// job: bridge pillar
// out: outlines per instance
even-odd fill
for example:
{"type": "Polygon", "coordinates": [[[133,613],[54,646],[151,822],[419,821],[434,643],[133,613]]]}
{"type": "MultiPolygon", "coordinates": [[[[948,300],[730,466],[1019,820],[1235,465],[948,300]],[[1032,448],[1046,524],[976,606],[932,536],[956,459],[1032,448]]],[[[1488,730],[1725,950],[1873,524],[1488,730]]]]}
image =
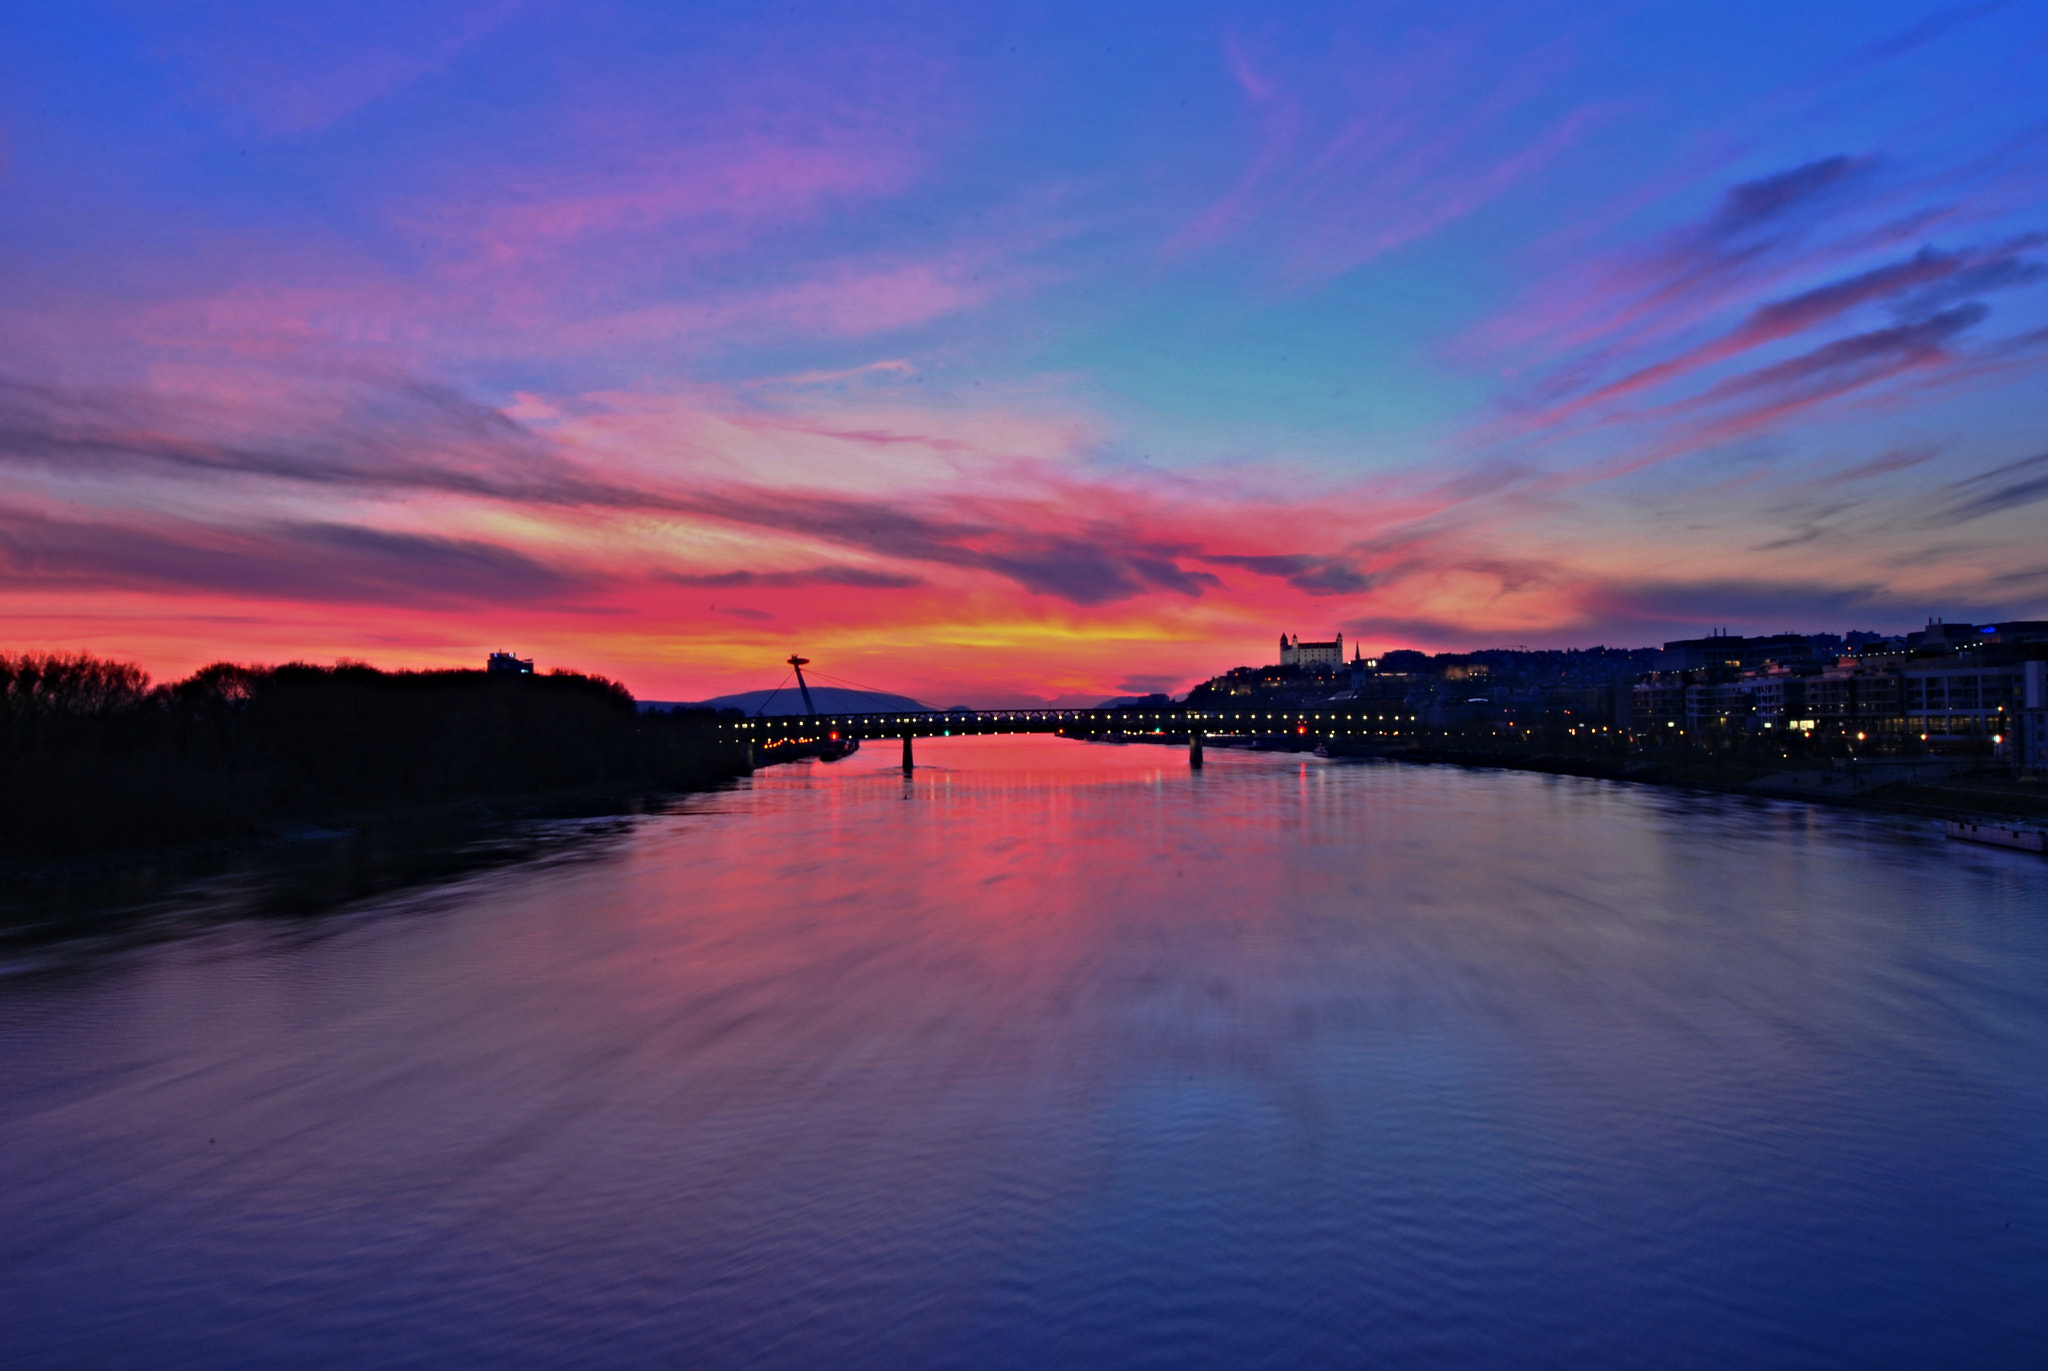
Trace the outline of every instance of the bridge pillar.
{"type": "Polygon", "coordinates": [[[1203,756],[1204,735],[1201,730],[1197,729],[1190,732],[1189,762],[1191,769],[1201,769],[1204,763],[1203,756]]]}
{"type": "Polygon", "coordinates": [[[914,767],[912,734],[907,731],[903,734],[902,743],[902,770],[905,775],[912,774],[914,767]]]}

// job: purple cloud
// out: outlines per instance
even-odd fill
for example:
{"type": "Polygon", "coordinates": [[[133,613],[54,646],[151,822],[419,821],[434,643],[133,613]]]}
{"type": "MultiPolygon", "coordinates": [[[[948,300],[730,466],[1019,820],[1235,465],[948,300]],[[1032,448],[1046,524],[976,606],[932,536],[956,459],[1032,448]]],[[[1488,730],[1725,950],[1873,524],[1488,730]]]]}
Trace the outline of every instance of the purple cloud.
{"type": "Polygon", "coordinates": [[[1989,316],[1989,307],[1974,302],[1948,309],[1925,320],[1867,332],[1827,343],[1800,355],[1721,382],[1687,405],[1709,405],[1729,400],[1766,394],[1774,411],[1794,402],[1811,403],[1949,355],[1944,345],[1989,316]]]}
{"type": "Polygon", "coordinates": [[[1997,467],[1953,484],[1948,491],[1957,498],[1941,514],[1943,522],[1961,522],[1980,518],[2048,500],[2048,452],[1997,467]]]}
{"type": "Polygon", "coordinates": [[[1874,158],[1836,154],[1772,175],[1737,184],[1726,191],[1716,209],[1700,232],[1702,242],[1718,243],[1766,230],[1781,229],[1815,215],[1844,193],[1866,181],[1874,167],[1874,158]]]}
{"type": "Polygon", "coordinates": [[[835,585],[875,589],[899,589],[924,585],[925,581],[920,577],[859,567],[827,565],[791,571],[763,572],[740,570],[717,573],[686,573],[663,570],[653,573],[657,579],[680,585],[710,588],[746,587],[783,588],[835,585]]]}
{"type": "Polygon", "coordinates": [[[1297,589],[1314,596],[1329,596],[1362,593],[1378,584],[1381,578],[1365,573],[1344,558],[1295,554],[1265,555],[1230,555],[1210,554],[1203,558],[1207,563],[1240,567],[1260,575],[1282,579],[1297,589]]]}
{"type": "Polygon", "coordinates": [[[116,522],[70,521],[0,508],[0,560],[12,582],[57,587],[113,586],[153,592],[215,593],[247,598],[336,603],[392,603],[432,607],[566,600],[585,584],[516,550],[477,540],[434,537],[337,524],[280,523],[235,530],[135,519],[116,522]]]}

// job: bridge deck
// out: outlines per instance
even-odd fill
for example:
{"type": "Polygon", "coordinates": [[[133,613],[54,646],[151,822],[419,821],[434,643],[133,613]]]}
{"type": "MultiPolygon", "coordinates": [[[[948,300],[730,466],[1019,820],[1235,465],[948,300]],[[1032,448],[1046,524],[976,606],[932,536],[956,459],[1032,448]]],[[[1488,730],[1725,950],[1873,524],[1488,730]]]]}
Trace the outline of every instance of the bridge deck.
{"type": "Polygon", "coordinates": [[[1305,735],[1341,737],[1392,736],[1415,731],[1416,716],[1397,710],[1359,707],[1286,710],[992,710],[965,712],[883,712],[801,716],[793,715],[719,719],[715,727],[733,740],[761,743],[821,738],[873,740],[886,738],[1028,734],[1063,734],[1073,736],[1187,736],[1198,732],[1208,737],[1305,735]]]}

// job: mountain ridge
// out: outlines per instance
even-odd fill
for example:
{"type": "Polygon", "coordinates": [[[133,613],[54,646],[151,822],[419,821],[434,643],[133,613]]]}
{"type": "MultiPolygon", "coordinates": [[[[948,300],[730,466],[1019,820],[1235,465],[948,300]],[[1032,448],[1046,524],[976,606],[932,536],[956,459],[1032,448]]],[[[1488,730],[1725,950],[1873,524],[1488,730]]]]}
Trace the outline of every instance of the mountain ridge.
{"type": "MultiPolygon", "coordinates": [[[[680,708],[737,708],[748,714],[765,713],[769,716],[792,716],[807,713],[802,695],[793,685],[776,690],[756,690],[720,696],[696,702],[639,701],[641,710],[680,708]]],[[[935,712],[932,707],[909,697],[889,693],[828,686],[812,686],[810,692],[820,714],[890,712],[935,712]]]]}

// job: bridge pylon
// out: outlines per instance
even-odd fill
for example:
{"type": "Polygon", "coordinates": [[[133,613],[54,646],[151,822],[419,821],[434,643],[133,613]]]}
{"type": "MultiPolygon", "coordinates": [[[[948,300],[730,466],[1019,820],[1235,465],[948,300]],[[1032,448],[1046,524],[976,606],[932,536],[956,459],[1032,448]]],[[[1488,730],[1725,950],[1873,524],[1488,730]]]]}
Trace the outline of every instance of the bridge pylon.
{"type": "Polygon", "coordinates": [[[902,737],[902,760],[901,767],[904,775],[911,775],[914,769],[914,765],[912,733],[906,730],[902,737]]]}

